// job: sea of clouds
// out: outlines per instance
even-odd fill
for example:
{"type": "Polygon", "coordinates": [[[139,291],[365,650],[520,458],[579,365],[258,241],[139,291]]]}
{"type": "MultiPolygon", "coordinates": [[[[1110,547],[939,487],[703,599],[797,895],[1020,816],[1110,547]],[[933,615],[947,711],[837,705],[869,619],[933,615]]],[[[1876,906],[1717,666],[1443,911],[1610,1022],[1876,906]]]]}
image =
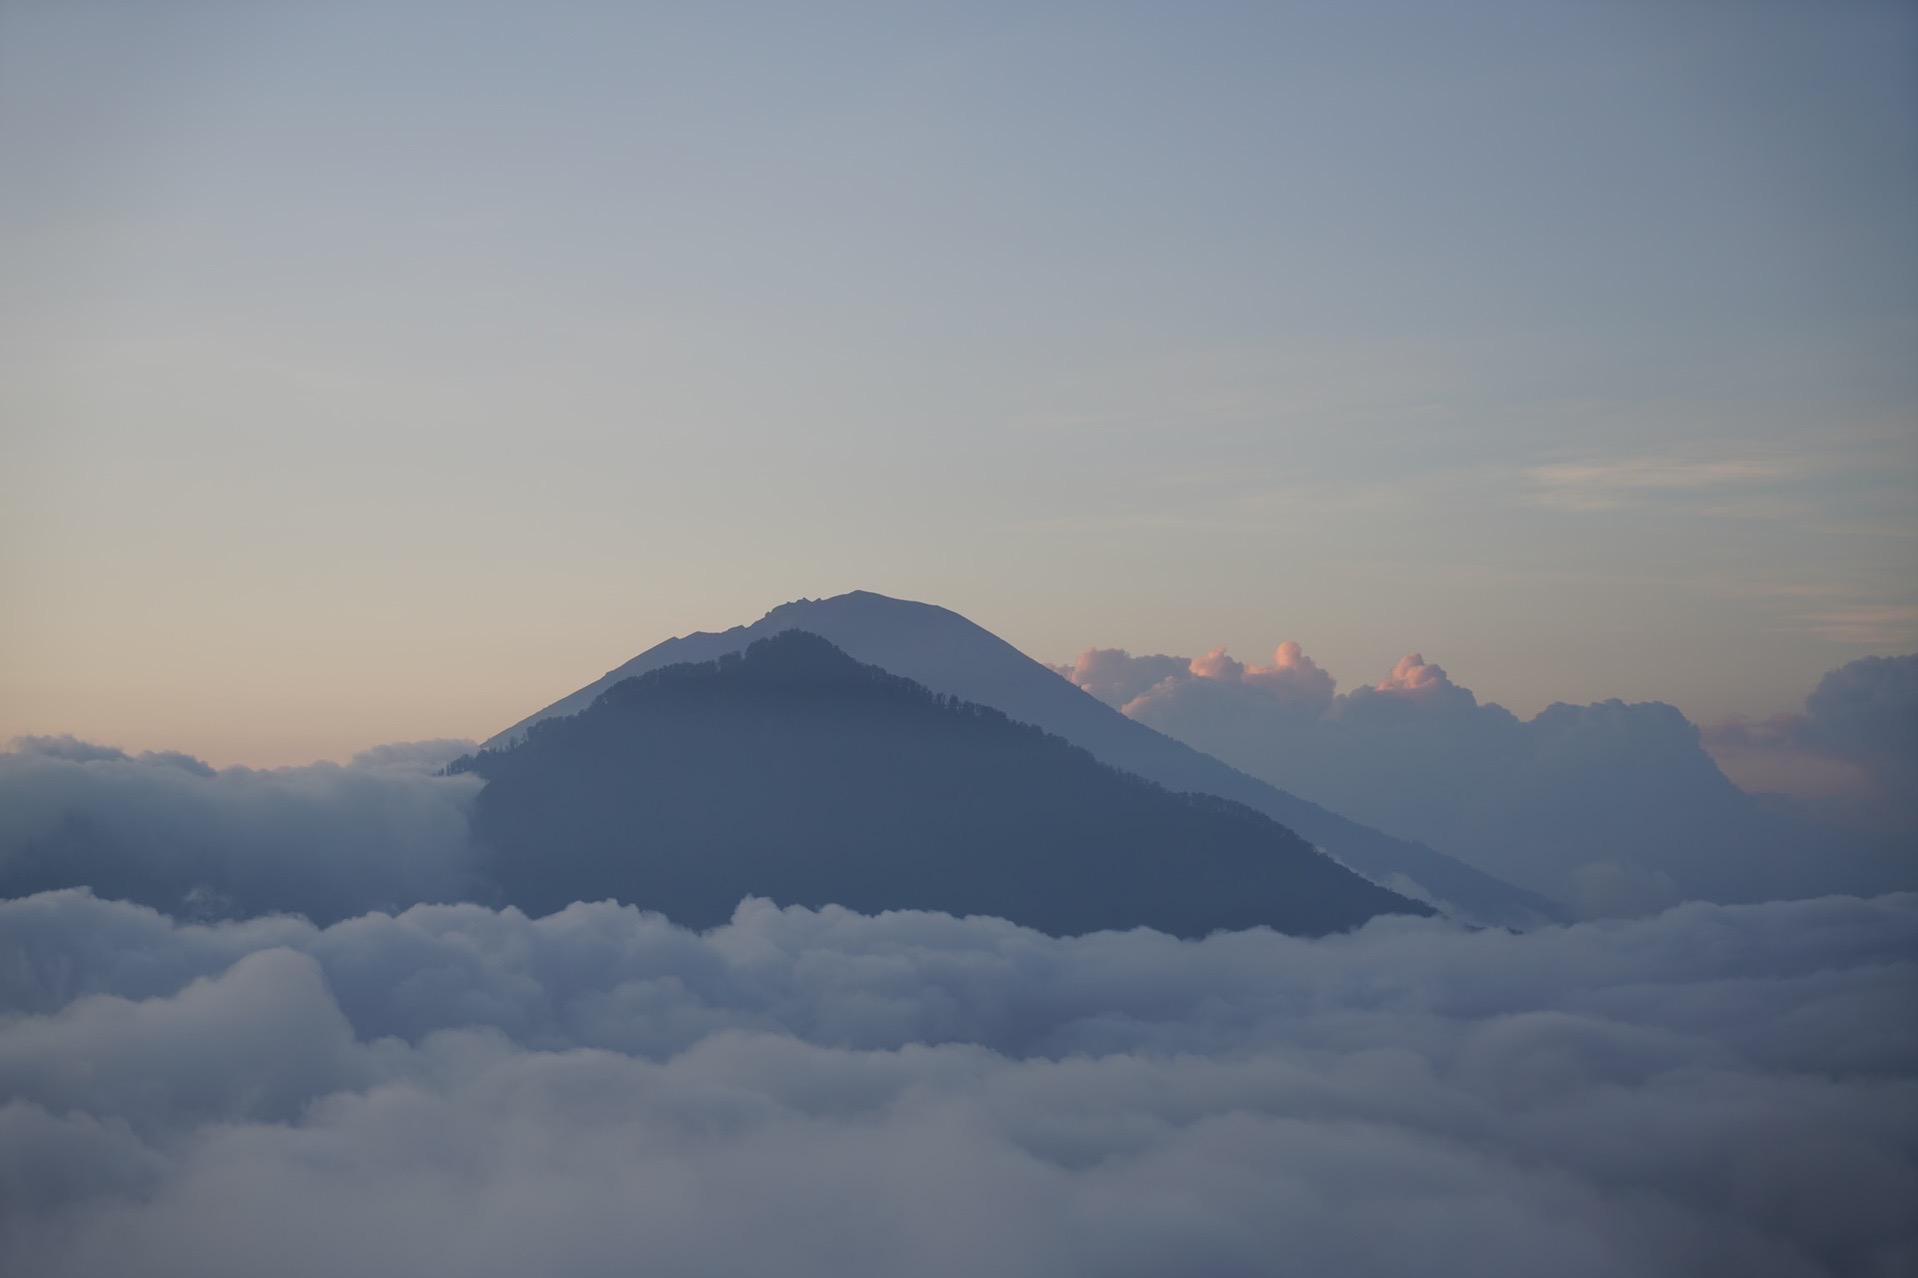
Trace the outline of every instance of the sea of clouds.
{"type": "Polygon", "coordinates": [[[541,920],[464,903],[360,914],[323,928],[287,915],[195,924],[75,889],[0,902],[0,1266],[5,1274],[932,1274],[1909,1275],[1918,1261],[1918,896],[1679,907],[1652,918],[1508,934],[1398,917],[1319,941],[1252,931],[1187,943],[1144,931],[1058,940],[989,919],[788,909],[748,899],[728,926],[696,934],[629,907],[583,903],[541,920]]]}
{"type": "Polygon", "coordinates": [[[1057,940],[992,919],[788,909],[749,899],[729,925],[702,935],[614,903],[580,904],[541,920],[475,903],[468,818],[478,781],[434,774],[465,742],[390,747],[342,764],[252,771],[53,738],[22,742],[1,757],[0,1042],[0,1272],[11,1278],[80,1274],[717,1274],[1888,1275],[1918,1268],[1918,895],[1676,907],[1652,917],[1510,934],[1400,917],[1317,941],[1253,931],[1188,943],[1145,931],[1057,940]]]}

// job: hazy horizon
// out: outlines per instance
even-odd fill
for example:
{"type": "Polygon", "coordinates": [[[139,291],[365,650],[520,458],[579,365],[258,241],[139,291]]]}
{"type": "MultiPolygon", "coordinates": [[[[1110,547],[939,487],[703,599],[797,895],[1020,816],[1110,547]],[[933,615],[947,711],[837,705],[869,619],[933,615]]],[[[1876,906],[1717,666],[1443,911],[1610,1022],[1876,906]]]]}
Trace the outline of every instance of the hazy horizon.
{"type": "Polygon", "coordinates": [[[59,732],[252,764],[339,757],[381,741],[488,733],[666,636],[750,622],[775,603],[862,588],[951,606],[1041,659],[1065,663],[1089,646],[1253,658],[1293,639],[1350,688],[1416,651],[1521,716],[1555,701],[1666,700],[1698,722],[1792,711],[1821,675],[1856,657],[1918,648],[1918,76],[1910,5],[1383,3],[1331,6],[628,9],[587,5],[64,5],[15,0],[0,19],[0,592],[0,736],[59,732]]]}
{"type": "Polygon", "coordinates": [[[1112,0],[726,0],[0,0],[0,1269],[8,1278],[454,1276],[1209,1278],[1903,1278],[1918,1271],[1918,11],[1915,0],[1112,0]]]}
{"type": "MultiPolygon", "coordinates": [[[[461,708],[439,719],[420,709],[397,721],[415,729],[390,735],[374,735],[362,724],[396,721],[374,713],[359,723],[339,715],[327,716],[325,731],[294,724],[290,735],[268,735],[265,741],[315,742],[310,751],[299,745],[262,746],[258,736],[235,737],[194,727],[191,718],[179,721],[188,726],[140,728],[137,720],[106,717],[87,730],[82,714],[74,722],[23,727],[0,735],[0,744],[32,738],[69,737],[131,751],[179,751],[218,767],[283,767],[326,762],[343,763],[362,753],[387,746],[437,740],[484,741],[539,706],[590,683],[656,643],[694,633],[716,633],[752,623],[778,605],[770,605],[754,615],[695,627],[640,642],[598,667],[584,666],[557,684],[525,691],[523,699],[507,703],[506,696],[530,681],[501,672],[505,687],[486,685],[461,700],[461,708]]],[[[1791,793],[1794,779],[1809,787],[1806,793],[1823,793],[1843,781],[1815,773],[1794,778],[1762,765],[1741,767],[1738,749],[1715,743],[1713,730],[1790,718],[1801,713],[1819,678],[1835,672],[1822,670],[1795,695],[1783,690],[1767,712],[1757,713],[1736,710],[1711,718],[1687,717],[1705,731],[1706,742],[1736,783],[1753,790],[1781,789],[1791,793]]],[[[1427,654],[1409,651],[1380,669],[1351,679],[1345,671],[1324,670],[1342,694],[1366,688],[1390,688],[1406,664],[1427,654]]],[[[1201,666],[1221,659],[1258,671],[1280,644],[1271,644],[1245,653],[1215,644],[1173,659],[1201,666]]],[[[1455,685],[1477,695],[1479,703],[1508,710],[1527,720],[1550,706],[1588,704],[1571,698],[1547,695],[1527,709],[1499,701],[1460,679],[1455,685]]],[[[1611,694],[1592,697],[1592,704],[1613,700],[1636,704],[1660,700],[1611,694]]],[[[1049,660],[1042,654],[1027,653],[1062,672],[1070,671],[1072,659],[1049,660]]],[[[1116,649],[1096,644],[1082,645],[1081,655],[1116,649]]],[[[1889,649],[1881,655],[1900,657],[1914,655],[1889,649]]],[[[1138,656],[1160,658],[1166,654],[1141,650],[1138,656]]],[[[1309,664],[1318,665],[1311,652],[1303,652],[1309,664]]]]}

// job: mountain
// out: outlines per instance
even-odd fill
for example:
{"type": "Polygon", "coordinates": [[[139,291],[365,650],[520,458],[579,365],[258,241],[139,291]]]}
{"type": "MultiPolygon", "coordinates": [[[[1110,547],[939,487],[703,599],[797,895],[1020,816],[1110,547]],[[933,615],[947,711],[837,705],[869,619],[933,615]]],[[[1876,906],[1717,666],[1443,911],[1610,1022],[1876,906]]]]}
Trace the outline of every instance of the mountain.
{"type": "Polygon", "coordinates": [[[946,694],[1000,710],[1085,748],[1101,761],[1178,791],[1216,795],[1243,803],[1291,829],[1375,883],[1427,899],[1474,923],[1520,927],[1565,919],[1567,912],[1556,901],[1513,886],[1419,843],[1383,834],[1254,778],[1121,714],[983,628],[946,608],[859,591],[824,600],[802,600],[776,607],[753,625],[666,640],[486,742],[493,749],[520,738],[536,722],[583,711],[605,690],[625,679],[678,662],[708,661],[790,628],[821,635],[853,657],[946,694]]]}
{"type": "Polygon", "coordinates": [[[458,760],[449,770],[484,777],[474,817],[487,873],[511,903],[535,915],[610,895],[698,928],[722,924],[745,894],[814,907],[836,904],[864,912],[913,909],[996,916],[1057,935],[1146,926],[1184,937],[1261,925],[1308,936],[1351,928],[1380,913],[1433,913],[1354,874],[1264,815],[1227,799],[1176,793],[1098,762],[1090,753],[1041,730],[855,660],[822,638],[795,629],[760,640],[714,661],[673,665],[615,683],[578,714],[541,721],[515,743],[458,760]]]}

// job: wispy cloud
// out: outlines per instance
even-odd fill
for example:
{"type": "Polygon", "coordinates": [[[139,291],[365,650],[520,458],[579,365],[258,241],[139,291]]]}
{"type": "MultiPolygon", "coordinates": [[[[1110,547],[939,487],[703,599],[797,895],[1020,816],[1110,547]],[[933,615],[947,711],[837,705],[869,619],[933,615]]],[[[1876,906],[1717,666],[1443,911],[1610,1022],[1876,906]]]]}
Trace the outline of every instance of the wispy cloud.
{"type": "Polygon", "coordinates": [[[1869,605],[1842,608],[1800,615],[1791,628],[1811,632],[1834,642],[1878,647],[1901,646],[1918,641],[1918,605],[1869,605]]]}
{"type": "MultiPolygon", "coordinates": [[[[1708,459],[1667,456],[1643,456],[1633,458],[1552,463],[1527,469],[1524,476],[1531,487],[1527,503],[1570,511],[1599,511],[1621,509],[1658,498],[1710,493],[1717,497],[1726,491],[1770,486],[1800,471],[1802,465],[1779,459],[1745,457],[1708,459]]],[[[1710,509],[1713,514],[1775,514],[1787,509],[1774,502],[1727,501],[1720,498],[1710,509]]]]}

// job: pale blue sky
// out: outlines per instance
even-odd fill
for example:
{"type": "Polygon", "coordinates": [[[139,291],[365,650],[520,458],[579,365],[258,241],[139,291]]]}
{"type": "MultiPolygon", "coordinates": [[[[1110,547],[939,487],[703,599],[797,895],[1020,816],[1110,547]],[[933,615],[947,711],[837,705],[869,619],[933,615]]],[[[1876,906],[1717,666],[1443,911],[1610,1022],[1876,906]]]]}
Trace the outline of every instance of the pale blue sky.
{"type": "Polygon", "coordinates": [[[1918,11],[1912,3],[1095,5],[0,4],[0,734],[61,731],[254,763],[340,755],[384,739],[489,734],[668,634],[747,621],[782,600],[861,587],[948,604],[1051,661],[1090,645],[1261,656],[1290,637],[1350,688],[1416,648],[1484,696],[1528,714],[1553,699],[1668,699],[1698,718],[1786,709],[1843,660],[1918,647],[1918,11]]]}

